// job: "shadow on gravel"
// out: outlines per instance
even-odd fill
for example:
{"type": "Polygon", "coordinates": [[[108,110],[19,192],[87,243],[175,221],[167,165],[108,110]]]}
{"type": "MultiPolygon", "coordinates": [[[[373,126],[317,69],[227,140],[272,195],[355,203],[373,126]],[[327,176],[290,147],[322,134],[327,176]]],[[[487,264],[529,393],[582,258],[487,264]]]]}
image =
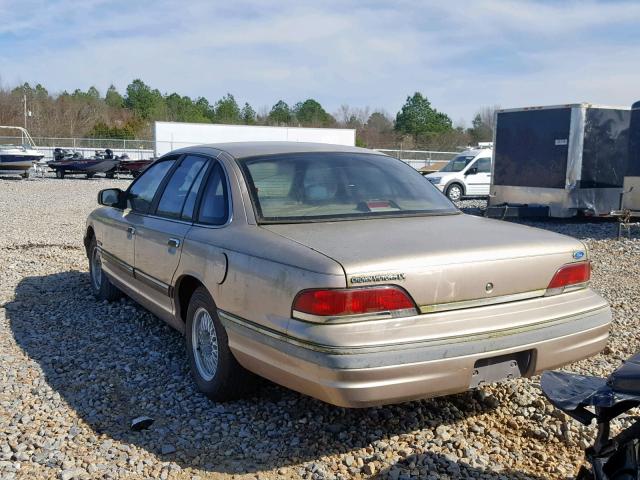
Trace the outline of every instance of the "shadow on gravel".
{"type": "Polygon", "coordinates": [[[617,239],[618,233],[618,223],[616,219],[598,218],[550,219],[528,219],[506,220],[512,222],[552,231],[577,238],[581,240],[613,240],[617,239]]]}
{"type": "Polygon", "coordinates": [[[0,180],[15,181],[21,181],[25,179],[18,174],[0,174],[0,180]]]}
{"type": "MultiPolygon", "coordinates": [[[[564,219],[554,218],[523,218],[519,219],[509,218],[502,220],[506,221],[548,230],[567,235],[583,240],[591,239],[598,240],[617,239],[618,233],[618,220],[611,218],[585,217],[577,217],[564,219]]],[[[460,210],[464,213],[477,216],[484,216],[484,207],[459,205],[460,210]]],[[[634,230],[631,238],[637,237],[637,230],[634,230]]]]}
{"type": "MultiPolygon", "coordinates": [[[[303,462],[321,462],[320,457],[348,452],[373,445],[368,461],[384,460],[385,445],[392,441],[410,446],[440,425],[453,424],[496,408],[496,401],[477,392],[386,407],[352,410],[334,407],[266,382],[255,397],[226,404],[214,404],[197,391],[189,375],[181,335],[128,299],[112,304],[97,302],[90,293],[88,274],[71,271],[52,275],[27,277],[16,287],[15,300],[5,306],[16,342],[41,368],[49,384],[97,435],[97,442],[84,447],[104,452],[112,448],[110,439],[134,445],[155,455],[162,460],[173,461],[182,467],[225,473],[249,473],[289,466],[303,462]],[[148,430],[134,432],[129,429],[130,420],[142,414],[156,419],[148,430]]],[[[460,464],[445,455],[424,452],[419,448],[408,452],[397,464],[398,472],[378,472],[386,476],[403,478],[413,470],[450,470],[454,478],[461,475],[494,477],[491,473],[460,464]]],[[[524,478],[522,473],[501,471],[502,477],[524,478]]],[[[89,442],[86,438],[75,438],[76,442],[89,442]]]]}

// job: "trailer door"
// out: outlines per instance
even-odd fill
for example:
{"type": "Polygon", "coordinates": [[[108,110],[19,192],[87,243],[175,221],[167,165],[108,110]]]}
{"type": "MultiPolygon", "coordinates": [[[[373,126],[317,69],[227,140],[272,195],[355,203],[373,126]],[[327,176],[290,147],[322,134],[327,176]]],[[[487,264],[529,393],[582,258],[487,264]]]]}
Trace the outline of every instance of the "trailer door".
{"type": "Polygon", "coordinates": [[[498,112],[497,119],[494,152],[494,185],[548,188],[565,188],[569,139],[571,120],[571,107],[561,107],[529,110],[498,112]]]}
{"type": "Polygon", "coordinates": [[[622,187],[629,156],[629,136],[630,110],[592,107],[586,110],[585,128],[580,188],[618,188],[622,187]]]}

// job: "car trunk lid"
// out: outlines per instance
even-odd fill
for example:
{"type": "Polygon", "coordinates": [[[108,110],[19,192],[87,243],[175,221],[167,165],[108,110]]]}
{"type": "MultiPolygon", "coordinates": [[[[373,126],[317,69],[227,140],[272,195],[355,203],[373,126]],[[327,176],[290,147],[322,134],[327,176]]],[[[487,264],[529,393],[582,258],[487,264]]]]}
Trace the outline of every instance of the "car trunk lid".
{"type": "Polygon", "coordinates": [[[577,257],[587,258],[584,245],[576,239],[543,230],[510,223],[460,214],[450,215],[375,219],[351,221],[264,225],[268,230],[300,243],[329,257],[340,263],[344,269],[348,286],[353,287],[381,284],[396,284],[407,290],[422,312],[434,311],[519,300],[542,295],[559,266],[575,261],[577,257]]]}

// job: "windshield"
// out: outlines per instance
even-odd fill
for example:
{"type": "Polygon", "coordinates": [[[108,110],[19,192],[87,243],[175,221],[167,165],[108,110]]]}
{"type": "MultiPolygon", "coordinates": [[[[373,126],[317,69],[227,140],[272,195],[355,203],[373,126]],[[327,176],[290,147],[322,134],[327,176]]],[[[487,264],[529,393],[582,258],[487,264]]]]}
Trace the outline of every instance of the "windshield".
{"type": "Polygon", "coordinates": [[[451,160],[451,161],[440,170],[442,172],[459,172],[463,170],[475,157],[466,155],[459,155],[451,160]]]}
{"type": "Polygon", "coordinates": [[[256,213],[262,223],[291,223],[391,216],[441,214],[458,213],[457,209],[432,184],[413,168],[391,157],[367,153],[311,152],[248,158],[240,161],[249,188],[256,213]]]}

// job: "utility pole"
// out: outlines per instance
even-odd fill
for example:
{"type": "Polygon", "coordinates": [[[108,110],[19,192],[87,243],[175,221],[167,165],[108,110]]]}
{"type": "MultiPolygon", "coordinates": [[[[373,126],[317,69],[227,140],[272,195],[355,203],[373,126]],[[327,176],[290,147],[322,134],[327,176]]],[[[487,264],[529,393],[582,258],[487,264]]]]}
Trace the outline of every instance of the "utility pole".
{"type": "MultiPolygon", "coordinates": [[[[26,131],[27,127],[27,110],[26,97],[26,93],[23,93],[23,97],[24,115],[24,128],[26,131]]],[[[25,144],[24,132],[21,132],[22,140],[22,144],[25,144]]]]}
{"type": "MultiPolygon", "coordinates": [[[[28,110],[27,109],[27,99],[26,90],[23,94],[23,99],[24,119],[24,129],[27,130],[27,118],[32,116],[32,112],[28,110]]],[[[24,144],[24,139],[23,137],[23,142],[24,144]]],[[[24,137],[24,134],[22,136],[24,137]]]]}

